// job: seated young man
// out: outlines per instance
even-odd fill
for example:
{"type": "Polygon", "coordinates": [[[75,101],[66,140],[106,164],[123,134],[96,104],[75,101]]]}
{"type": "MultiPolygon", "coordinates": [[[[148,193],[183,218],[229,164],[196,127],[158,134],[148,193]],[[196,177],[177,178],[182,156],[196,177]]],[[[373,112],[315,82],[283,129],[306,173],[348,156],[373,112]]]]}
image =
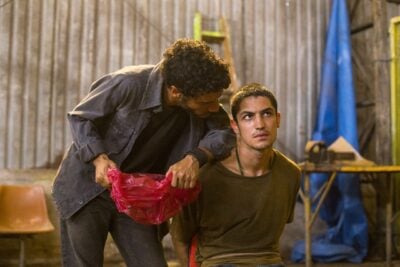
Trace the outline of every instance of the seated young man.
{"type": "Polygon", "coordinates": [[[280,122],[280,114],[277,110],[277,101],[273,94],[262,85],[253,83],[243,87],[232,96],[231,103],[231,126],[236,135],[236,146],[229,157],[221,161],[207,164],[201,169],[199,179],[202,186],[202,191],[196,201],[183,209],[181,213],[174,218],[170,230],[178,258],[183,266],[188,266],[189,254],[189,248],[192,240],[195,235],[198,241],[196,252],[196,264],[202,267],[217,266],[284,266],[279,250],[279,240],[286,223],[292,222],[296,198],[300,184],[300,171],[296,164],[290,160],[277,150],[273,148],[280,122]]]}

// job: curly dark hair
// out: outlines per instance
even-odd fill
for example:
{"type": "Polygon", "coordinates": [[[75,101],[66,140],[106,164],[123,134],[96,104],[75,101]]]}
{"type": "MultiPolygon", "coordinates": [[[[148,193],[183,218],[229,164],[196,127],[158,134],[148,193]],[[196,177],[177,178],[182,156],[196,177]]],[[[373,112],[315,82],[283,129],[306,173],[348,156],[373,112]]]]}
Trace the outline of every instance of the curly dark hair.
{"type": "Polygon", "coordinates": [[[256,97],[260,96],[267,97],[270,101],[276,112],[278,111],[278,106],[276,98],[272,92],[266,87],[258,83],[251,83],[242,87],[237,91],[235,93],[231,98],[230,104],[231,108],[231,114],[234,120],[237,122],[237,114],[239,111],[240,105],[241,103],[245,98],[253,96],[256,97]]]}
{"type": "Polygon", "coordinates": [[[228,65],[223,62],[212,50],[212,49],[203,42],[190,39],[179,39],[166,49],[163,55],[163,60],[161,64],[161,68],[164,79],[167,86],[175,86],[181,91],[184,96],[193,97],[208,93],[219,91],[228,87],[231,81],[229,74],[228,65]]]}

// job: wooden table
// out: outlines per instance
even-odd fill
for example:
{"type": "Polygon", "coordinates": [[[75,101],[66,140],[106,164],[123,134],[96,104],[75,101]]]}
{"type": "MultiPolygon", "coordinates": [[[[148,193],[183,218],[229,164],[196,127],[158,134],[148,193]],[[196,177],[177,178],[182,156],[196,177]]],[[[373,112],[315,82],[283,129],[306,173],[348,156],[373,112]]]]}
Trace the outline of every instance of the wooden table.
{"type": "Polygon", "coordinates": [[[303,189],[300,190],[300,197],[302,198],[304,205],[305,229],[305,241],[306,267],[312,267],[311,240],[311,228],[328,193],[331,188],[338,173],[382,173],[387,174],[386,179],[389,194],[386,200],[386,265],[387,267],[391,266],[392,240],[392,226],[391,222],[393,217],[392,205],[393,185],[393,179],[391,179],[391,174],[396,173],[400,173],[400,166],[354,166],[346,165],[324,164],[315,164],[308,162],[298,164],[304,175],[304,184],[303,189]],[[330,177],[318,193],[320,196],[317,202],[317,205],[313,213],[311,207],[313,201],[310,194],[310,173],[331,173],[330,177]]]}

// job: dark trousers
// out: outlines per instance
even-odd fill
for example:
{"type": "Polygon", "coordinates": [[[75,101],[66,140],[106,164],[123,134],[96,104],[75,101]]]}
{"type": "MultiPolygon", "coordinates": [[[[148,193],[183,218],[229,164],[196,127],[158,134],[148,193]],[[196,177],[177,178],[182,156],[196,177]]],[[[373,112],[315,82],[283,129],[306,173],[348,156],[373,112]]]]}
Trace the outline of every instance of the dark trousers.
{"type": "Polygon", "coordinates": [[[63,263],[63,267],[103,267],[104,248],[108,233],[110,233],[128,267],[163,267],[168,266],[164,257],[162,244],[158,237],[156,226],[139,224],[134,221],[128,216],[117,211],[114,203],[109,195],[109,191],[107,191],[90,202],[84,207],[70,218],[65,220],[61,220],[61,240],[63,263]]]}

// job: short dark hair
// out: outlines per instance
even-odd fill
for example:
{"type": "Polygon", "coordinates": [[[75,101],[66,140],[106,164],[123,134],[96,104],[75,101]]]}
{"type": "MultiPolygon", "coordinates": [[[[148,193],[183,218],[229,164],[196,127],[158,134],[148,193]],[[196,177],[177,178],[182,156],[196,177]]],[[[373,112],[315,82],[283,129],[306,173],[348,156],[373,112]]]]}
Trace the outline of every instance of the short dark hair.
{"type": "Polygon", "coordinates": [[[255,97],[260,96],[267,97],[270,101],[276,112],[278,111],[278,108],[277,101],[273,93],[266,87],[258,83],[251,83],[240,88],[231,98],[230,104],[232,117],[237,123],[237,113],[239,112],[239,108],[241,103],[245,98],[253,96],[255,97]]]}
{"type": "Polygon", "coordinates": [[[190,39],[179,39],[163,52],[163,60],[161,64],[161,68],[164,79],[167,86],[175,86],[181,91],[184,96],[195,97],[207,93],[217,92],[226,88],[228,88],[231,81],[227,64],[224,63],[204,42],[190,39]]]}

